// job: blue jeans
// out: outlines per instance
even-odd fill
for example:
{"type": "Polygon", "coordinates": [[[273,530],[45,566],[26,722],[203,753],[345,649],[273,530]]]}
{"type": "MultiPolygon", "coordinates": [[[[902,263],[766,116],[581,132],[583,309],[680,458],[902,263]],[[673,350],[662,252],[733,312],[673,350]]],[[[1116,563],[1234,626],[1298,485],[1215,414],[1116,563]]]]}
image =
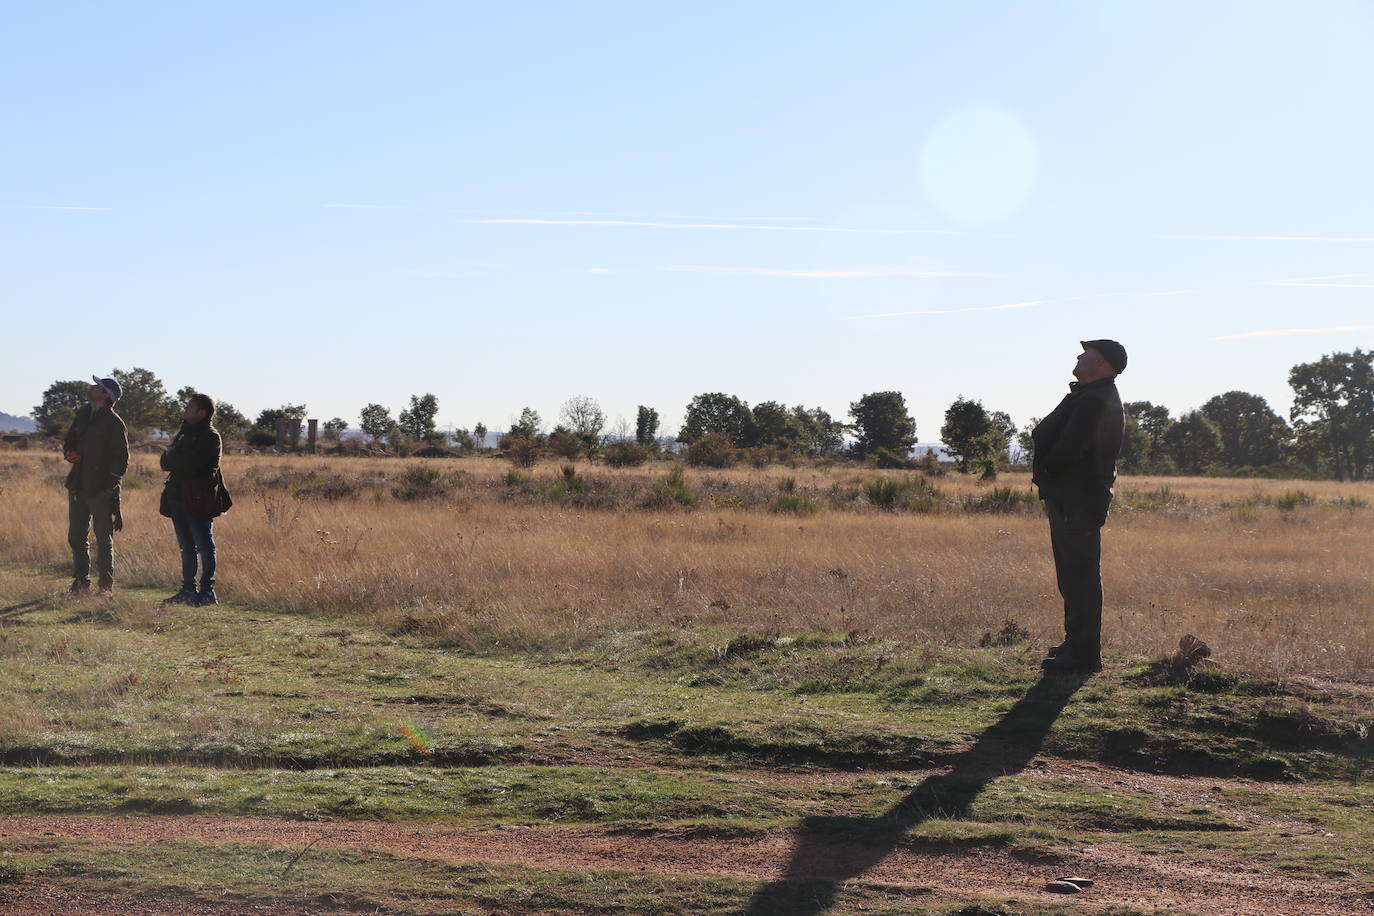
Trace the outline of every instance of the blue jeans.
{"type": "Polygon", "coordinates": [[[171,518],[181,553],[182,571],[182,589],[195,590],[198,559],[200,570],[200,590],[204,591],[213,588],[216,571],[216,549],[212,532],[213,519],[193,519],[183,506],[173,506],[171,518]]]}

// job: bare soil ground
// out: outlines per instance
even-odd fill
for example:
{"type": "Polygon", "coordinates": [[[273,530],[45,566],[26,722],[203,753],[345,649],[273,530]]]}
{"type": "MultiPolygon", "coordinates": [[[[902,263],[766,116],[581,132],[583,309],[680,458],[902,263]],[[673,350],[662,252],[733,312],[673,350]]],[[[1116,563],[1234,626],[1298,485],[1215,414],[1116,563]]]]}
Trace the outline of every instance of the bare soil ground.
{"type": "MultiPolygon", "coordinates": [[[[10,840],[75,839],[124,846],[187,840],[207,844],[263,844],[302,848],[302,864],[308,868],[309,847],[366,850],[449,863],[488,862],[572,870],[609,870],[691,876],[720,875],[759,881],[822,879],[859,874],[863,881],[897,887],[928,887],[931,901],[966,899],[972,894],[1051,904],[1065,899],[1042,889],[1047,882],[1068,874],[1091,877],[1095,885],[1073,899],[1074,905],[1092,910],[1120,906],[1175,909],[1226,916],[1329,916],[1374,912],[1374,903],[1350,881],[1327,879],[1188,854],[1151,853],[1116,845],[1091,845],[1045,860],[996,849],[953,850],[906,838],[892,844],[866,837],[804,836],[805,828],[735,833],[727,829],[635,830],[556,826],[453,829],[440,826],[367,822],[304,822],[267,817],[0,817],[0,836],[10,840]]],[[[231,901],[216,903],[173,897],[124,896],[114,890],[90,895],[38,881],[0,888],[0,912],[47,914],[288,914],[350,911],[333,904],[312,908],[231,901]]],[[[1057,775],[1079,774],[1097,780],[1113,777],[1165,793],[1184,790],[1180,780],[1089,765],[1054,765],[1057,775]]]]}

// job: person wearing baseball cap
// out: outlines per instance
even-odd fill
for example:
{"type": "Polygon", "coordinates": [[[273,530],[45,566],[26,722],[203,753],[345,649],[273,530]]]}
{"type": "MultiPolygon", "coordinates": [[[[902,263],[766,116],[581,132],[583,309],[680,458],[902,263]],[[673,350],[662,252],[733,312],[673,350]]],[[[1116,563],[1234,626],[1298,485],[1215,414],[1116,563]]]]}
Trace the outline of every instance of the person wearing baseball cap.
{"type": "Polygon", "coordinates": [[[88,403],[77,410],[73,422],[64,439],[64,455],[72,467],[66,480],[69,499],[69,544],[72,550],[74,575],[70,593],[78,595],[90,591],[90,559],[89,531],[94,530],[97,549],[96,561],[100,593],[110,595],[113,584],[113,533],[123,525],[119,512],[119,487],[128,465],[127,429],[124,422],[112,408],[123,394],[118,380],[93,376],[94,383],[87,392],[88,403]]]}
{"type": "Polygon", "coordinates": [[[1128,364],[1125,348],[1113,339],[1082,341],[1069,394],[1033,429],[1033,479],[1048,516],[1058,587],[1064,602],[1064,641],[1051,649],[1042,666],[1049,671],[1090,672],[1101,668],[1101,625],[1103,594],[1100,570],[1101,531],[1108,514],[1124,432],[1124,413],[1115,380],[1128,364]]]}

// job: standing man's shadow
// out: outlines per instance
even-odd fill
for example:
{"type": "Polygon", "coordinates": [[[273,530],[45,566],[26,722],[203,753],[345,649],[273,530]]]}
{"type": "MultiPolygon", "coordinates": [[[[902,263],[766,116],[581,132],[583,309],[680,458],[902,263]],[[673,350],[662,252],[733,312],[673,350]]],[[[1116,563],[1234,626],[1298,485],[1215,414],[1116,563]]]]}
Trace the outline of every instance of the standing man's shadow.
{"type": "Polygon", "coordinates": [[[1088,675],[1044,674],[1000,720],[986,730],[971,748],[956,757],[949,772],[929,777],[879,818],[804,818],[785,876],[758,889],[744,911],[747,916],[806,916],[827,910],[846,882],[867,872],[895,849],[912,827],[932,818],[964,817],[974,800],[993,779],[1021,771],[1038,752],[1047,733],[1075,691],[1086,681],[1088,675]]]}

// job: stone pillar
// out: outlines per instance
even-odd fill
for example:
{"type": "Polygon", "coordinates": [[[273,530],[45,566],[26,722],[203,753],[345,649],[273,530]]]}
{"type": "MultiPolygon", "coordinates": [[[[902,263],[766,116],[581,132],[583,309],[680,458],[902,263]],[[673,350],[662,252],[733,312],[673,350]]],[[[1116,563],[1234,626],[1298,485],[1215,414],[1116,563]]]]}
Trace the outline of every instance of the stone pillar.
{"type": "Polygon", "coordinates": [[[288,447],[287,439],[288,437],[288,421],[284,418],[280,418],[275,421],[275,431],[276,447],[284,449],[288,447]]]}
{"type": "Polygon", "coordinates": [[[310,454],[317,454],[318,419],[312,418],[308,420],[308,450],[310,454]]]}

